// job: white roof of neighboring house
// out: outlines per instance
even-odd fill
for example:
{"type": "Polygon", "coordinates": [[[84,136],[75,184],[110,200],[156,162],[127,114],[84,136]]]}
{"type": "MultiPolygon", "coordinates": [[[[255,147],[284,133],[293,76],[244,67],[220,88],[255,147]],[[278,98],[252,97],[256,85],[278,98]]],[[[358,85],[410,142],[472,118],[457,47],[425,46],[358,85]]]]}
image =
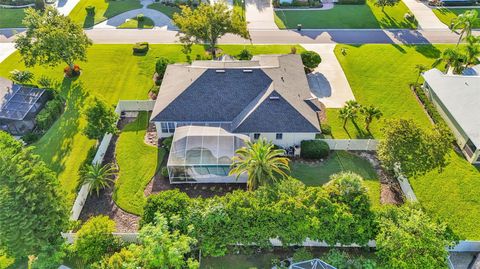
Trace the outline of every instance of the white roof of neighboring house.
{"type": "MultiPolygon", "coordinates": [[[[480,149],[480,75],[455,75],[445,74],[437,69],[431,69],[423,74],[425,80],[443,105],[449,112],[474,144],[480,149]]],[[[476,66],[474,69],[478,70],[480,66],[476,66]]]]}

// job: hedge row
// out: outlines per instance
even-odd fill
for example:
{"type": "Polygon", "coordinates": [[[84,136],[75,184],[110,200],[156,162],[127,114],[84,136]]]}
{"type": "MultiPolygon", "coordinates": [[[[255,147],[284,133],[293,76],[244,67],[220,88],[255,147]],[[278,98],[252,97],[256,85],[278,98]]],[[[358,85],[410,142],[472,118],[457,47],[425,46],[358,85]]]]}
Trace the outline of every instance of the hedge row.
{"type": "Polygon", "coordinates": [[[159,193],[148,198],[141,224],[152,223],[156,212],[162,213],[169,221],[170,228],[189,234],[197,239],[203,255],[220,256],[227,254],[228,246],[239,244],[254,244],[260,247],[270,247],[269,238],[279,238],[283,244],[300,244],[308,238],[314,240],[325,241],[330,244],[338,243],[345,244],[357,243],[363,245],[376,235],[377,225],[365,187],[362,186],[360,177],[354,174],[343,174],[325,187],[307,187],[297,179],[288,179],[277,185],[261,187],[256,192],[236,191],[222,197],[204,198],[189,198],[186,194],[175,189],[159,193]]]}
{"type": "Polygon", "coordinates": [[[35,120],[37,125],[38,130],[42,132],[48,130],[53,123],[58,119],[61,114],[63,110],[64,103],[61,97],[57,96],[55,98],[51,100],[46,103],[44,108],[38,113],[35,120]]]}
{"type": "Polygon", "coordinates": [[[301,142],[301,157],[307,159],[319,159],[324,158],[328,156],[330,151],[329,145],[325,142],[320,140],[305,140],[301,142]]]}

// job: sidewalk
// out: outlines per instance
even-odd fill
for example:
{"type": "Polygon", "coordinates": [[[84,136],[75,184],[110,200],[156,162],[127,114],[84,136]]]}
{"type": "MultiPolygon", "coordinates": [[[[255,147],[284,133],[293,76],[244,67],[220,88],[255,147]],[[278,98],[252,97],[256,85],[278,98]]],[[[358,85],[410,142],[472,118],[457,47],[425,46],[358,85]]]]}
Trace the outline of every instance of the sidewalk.
{"type": "Polygon", "coordinates": [[[415,0],[402,0],[405,4],[410,10],[414,15],[418,22],[420,29],[427,30],[448,30],[448,27],[440,21],[429,7],[425,4],[419,1],[415,0]]]}
{"type": "Polygon", "coordinates": [[[0,43],[0,63],[2,62],[10,55],[15,51],[14,44],[15,43],[0,43]]]}

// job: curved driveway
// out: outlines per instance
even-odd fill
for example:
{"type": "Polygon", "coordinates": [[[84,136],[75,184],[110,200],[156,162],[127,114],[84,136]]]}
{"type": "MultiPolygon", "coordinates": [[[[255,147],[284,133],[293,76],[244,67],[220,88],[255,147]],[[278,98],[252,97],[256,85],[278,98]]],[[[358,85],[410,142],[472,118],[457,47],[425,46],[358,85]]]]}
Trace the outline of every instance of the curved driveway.
{"type": "Polygon", "coordinates": [[[123,24],[127,20],[135,17],[139,14],[143,14],[143,15],[152,19],[155,25],[155,28],[159,28],[165,30],[173,30],[177,29],[173,24],[170,18],[164,14],[156,10],[150,9],[144,7],[144,8],[132,10],[122,13],[109,19],[94,26],[93,29],[101,29],[107,28],[114,29],[119,26],[123,24]]]}

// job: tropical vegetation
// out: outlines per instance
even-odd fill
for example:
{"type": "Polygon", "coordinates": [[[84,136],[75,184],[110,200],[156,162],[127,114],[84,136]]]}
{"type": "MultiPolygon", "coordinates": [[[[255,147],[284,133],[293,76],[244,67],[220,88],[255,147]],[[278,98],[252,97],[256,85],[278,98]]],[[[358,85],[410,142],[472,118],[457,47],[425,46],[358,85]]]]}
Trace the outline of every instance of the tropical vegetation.
{"type": "Polygon", "coordinates": [[[91,195],[94,191],[98,197],[101,190],[106,188],[114,181],[113,178],[116,174],[114,167],[110,164],[103,165],[99,163],[88,165],[81,171],[81,176],[82,184],[90,184],[90,193],[91,195]]]}

